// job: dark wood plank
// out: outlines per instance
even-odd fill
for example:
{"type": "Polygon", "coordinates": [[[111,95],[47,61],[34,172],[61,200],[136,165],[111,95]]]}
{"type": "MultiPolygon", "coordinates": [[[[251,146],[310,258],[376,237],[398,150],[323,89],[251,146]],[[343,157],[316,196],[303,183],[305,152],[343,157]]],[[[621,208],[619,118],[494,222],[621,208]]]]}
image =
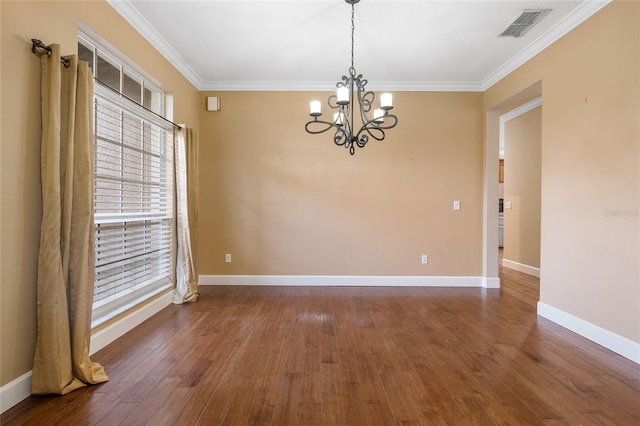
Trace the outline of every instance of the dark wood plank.
{"type": "Polygon", "coordinates": [[[467,288],[337,287],[202,287],[200,300],[195,304],[170,306],[92,357],[106,367],[111,381],[98,386],[90,386],[64,396],[32,396],[0,416],[2,425],[105,425],[148,424],[351,425],[574,424],[640,424],[640,366],[536,315],[539,287],[537,278],[500,267],[502,288],[493,290],[467,288]]]}

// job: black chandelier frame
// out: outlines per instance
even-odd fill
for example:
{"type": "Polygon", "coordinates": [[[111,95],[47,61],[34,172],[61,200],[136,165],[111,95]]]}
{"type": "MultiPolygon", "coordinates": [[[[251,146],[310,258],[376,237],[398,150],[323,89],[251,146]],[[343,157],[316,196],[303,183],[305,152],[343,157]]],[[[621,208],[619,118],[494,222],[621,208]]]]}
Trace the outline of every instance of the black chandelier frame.
{"type": "Polygon", "coordinates": [[[383,113],[379,116],[371,116],[370,113],[377,95],[372,91],[367,91],[366,86],[368,82],[362,75],[357,73],[354,67],[354,35],[355,27],[354,23],[355,5],[360,0],[344,0],[352,6],[351,23],[351,66],[348,72],[348,76],[343,75],[340,81],[336,83],[336,88],[347,88],[349,95],[348,100],[339,100],[337,95],[331,95],[327,100],[327,105],[336,112],[332,122],[319,119],[321,112],[311,112],[312,120],[306,123],[305,130],[311,134],[320,134],[335,128],[333,140],[336,145],[343,146],[348,149],[351,155],[355,155],[355,147],[363,148],[371,138],[381,141],[385,139],[385,131],[394,127],[398,124],[398,118],[389,112],[394,107],[390,105],[379,106],[383,113]],[[361,126],[356,132],[354,93],[356,97],[359,111],[361,126]]]}

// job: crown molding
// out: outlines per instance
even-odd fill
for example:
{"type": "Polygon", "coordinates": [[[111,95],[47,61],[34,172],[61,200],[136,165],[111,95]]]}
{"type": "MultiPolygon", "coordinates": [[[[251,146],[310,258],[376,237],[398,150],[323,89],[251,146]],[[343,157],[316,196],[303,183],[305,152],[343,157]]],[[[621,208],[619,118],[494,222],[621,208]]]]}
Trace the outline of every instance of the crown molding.
{"type": "Polygon", "coordinates": [[[611,2],[613,0],[585,0],[584,2],[549,30],[543,34],[512,58],[506,62],[481,82],[482,90],[485,91],[512,72],[545,49],[573,29],[611,2]]]}
{"type": "Polygon", "coordinates": [[[318,81],[229,81],[204,81],[201,86],[200,90],[205,91],[333,91],[336,87],[336,82],[318,81]]]}
{"type": "MultiPolygon", "coordinates": [[[[571,13],[484,79],[477,82],[436,82],[424,81],[402,82],[370,82],[370,90],[409,91],[419,91],[480,92],[485,91],[604,7],[613,0],[586,0],[571,13]]],[[[286,82],[250,81],[203,81],[184,60],[149,23],[128,0],[105,0],[112,7],[188,80],[198,91],[330,91],[335,89],[335,82],[321,82],[308,81],[286,82]]]]}
{"type": "Polygon", "coordinates": [[[374,81],[370,82],[371,90],[375,90],[380,91],[384,90],[393,91],[418,91],[441,92],[478,92],[482,91],[482,87],[479,82],[467,81],[455,82],[457,81],[406,81],[384,82],[377,82],[374,81]]]}
{"type": "Polygon", "coordinates": [[[194,86],[199,90],[203,83],[201,79],[185,61],[151,25],[130,2],[129,0],[106,0],[109,5],[115,10],[163,56],[194,86]]]}
{"type": "MultiPolygon", "coordinates": [[[[327,82],[325,81],[271,82],[267,81],[228,81],[224,82],[214,81],[205,81],[198,89],[202,91],[334,91],[336,88],[336,81],[327,82]]],[[[369,81],[366,89],[374,91],[422,91],[445,92],[478,92],[482,91],[482,87],[480,83],[474,82],[381,82],[369,81]]]]}

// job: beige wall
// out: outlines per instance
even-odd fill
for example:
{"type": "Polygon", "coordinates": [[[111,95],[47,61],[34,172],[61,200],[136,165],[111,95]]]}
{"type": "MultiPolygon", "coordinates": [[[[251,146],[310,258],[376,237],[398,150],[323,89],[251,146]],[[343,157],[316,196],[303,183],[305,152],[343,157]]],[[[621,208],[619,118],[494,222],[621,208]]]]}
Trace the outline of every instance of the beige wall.
{"type": "Polygon", "coordinates": [[[485,110],[502,109],[513,95],[541,80],[543,101],[542,115],[541,288],[541,302],[561,310],[633,341],[640,342],[640,238],[639,196],[640,192],[640,122],[640,77],[640,2],[613,2],[537,56],[485,92],[485,110]]]}
{"type": "MultiPolygon", "coordinates": [[[[299,92],[221,93],[222,111],[215,113],[204,111],[204,94],[200,94],[104,2],[1,2],[1,138],[0,377],[1,386],[30,370],[35,338],[35,272],[40,222],[38,60],[28,51],[31,36],[62,45],[63,52],[74,52],[79,19],[158,79],[174,97],[174,120],[198,128],[201,151],[201,274],[481,275],[482,269],[483,94],[476,93],[395,93],[399,124],[382,144],[374,141],[354,157],[332,144],[330,134],[311,136],[303,131],[308,102],[320,94],[299,92]],[[462,200],[462,211],[454,212],[450,207],[454,199],[462,200]],[[429,254],[429,265],[421,265],[419,255],[429,254]],[[234,254],[232,264],[223,263],[226,252],[234,254]]],[[[524,90],[541,81],[544,100],[542,118],[541,301],[640,343],[639,236],[638,199],[640,190],[639,167],[639,2],[615,2],[484,93],[484,111],[501,110],[524,90]]]]}
{"type": "Polygon", "coordinates": [[[0,315],[0,385],[4,385],[31,370],[35,338],[35,284],[41,208],[39,161],[40,147],[39,61],[30,51],[30,38],[38,38],[47,43],[61,44],[63,54],[76,52],[78,21],[81,20],[99,35],[116,47],[162,84],[164,89],[173,95],[175,120],[197,128],[197,91],[105,2],[15,2],[1,1],[1,111],[2,117],[1,140],[1,202],[0,315]]]}
{"type": "Polygon", "coordinates": [[[511,209],[504,209],[504,248],[503,255],[504,259],[537,268],[540,268],[540,210],[541,188],[541,117],[542,107],[537,107],[504,123],[504,136],[505,142],[504,153],[505,167],[504,200],[511,203],[511,209]]]}
{"type": "Polygon", "coordinates": [[[332,134],[310,135],[304,131],[310,99],[325,99],[330,93],[284,92],[223,92],[201,94],[200,125],[200,201],[200,275],[234,274],[245,275],[445,275],[478,276],[482,274],[482,93],[420,93],[400,92],[394,94],[395,111],[400,121],[383,142],[373,141],[351,157],[346,149],[333,145],[332,134]],[[221,112],[207,112],[204,108],[206,96],[220,96],[221,112]],[[462,210],[453,212],[452,200],[461,200],[462,210]],[[429,264],[421,265],[420,254],[429,255],[429,264]],[[232,264],[224,263],[224,253],[232,253],[232,264]]]}

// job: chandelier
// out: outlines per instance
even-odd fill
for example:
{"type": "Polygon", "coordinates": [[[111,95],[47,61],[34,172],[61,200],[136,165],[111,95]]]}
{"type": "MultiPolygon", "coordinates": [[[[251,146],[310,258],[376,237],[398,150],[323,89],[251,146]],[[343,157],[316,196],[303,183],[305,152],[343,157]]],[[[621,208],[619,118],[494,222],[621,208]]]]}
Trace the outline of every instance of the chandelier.
{"type": "Polygon", "coordinates": [[[385,138],[385,130],[395,127],[398,122],[397,117],[388,112],[393,108],[392,97],[391,93],[383,93],[380,97],[380,106],[370,114],[376,97],[375,92],[365,90],[367,81],[362,74],[357,74],[354,65],[354,18],[355,4],[361,0],[345,0],[346,3],[351,5],[351,65],[347,76],[342,76],[341,80],[336,84],[337,90],[335,95],[328,96],[327,104],[334,112],[332,121],[325,121],[318,118],[322,116],[322,103],[316,100],[310,102],[310,115],[314,119],[306,123],[305,130],[311,134],[319,134],[331,130],[335,130],[333,140],[336,145],[343,146],[349,150],[350,154],[354,155],[356,146],[363,148],[371,138],[381,141],[385,138]],[[355,119],[356,106],[358,107],[360,128],[357,127],[355,119]]]}

